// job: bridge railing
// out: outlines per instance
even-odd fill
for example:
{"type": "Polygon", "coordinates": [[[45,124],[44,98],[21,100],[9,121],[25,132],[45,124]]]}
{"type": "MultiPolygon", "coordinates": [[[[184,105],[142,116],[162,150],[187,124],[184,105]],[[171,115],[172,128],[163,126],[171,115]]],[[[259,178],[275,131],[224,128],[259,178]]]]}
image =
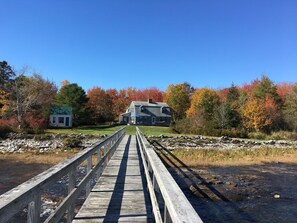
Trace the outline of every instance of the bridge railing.
{"type": "Polygon", "coordinates": [[[74,157],[54,166],[46,171],[36,176],[0,196],[0,223],[7,222],[20,211],[27,206],[27,223],[40,223],[41,201],[41,195],[42,191],[63,177],[68,175],[69,180],[68,185],[68,194],[50,216],[44,221],[48,223],[53,222],[58,222],[67,212],[67,222],[72,222],[74,215],[75,201],[84,189],[86,192],[86,198],[91,191],[91,179],[95,177],[99,178],[102,172],[125,133],[125,129],[124,127],[104,140],[78,153],[74,157]],[[81,181],[77,183],[77,169],[83,162],[87,162],[87,171],[81,181]],[[95,163],[93,165],[93,155],[96,155],[95,163]]]}
{"type": "Polygon", "coordinates": [[[140,150],[145,172],[150,196],[151,200],[154,217],[156,222],[169,222],[178,223],[182,222],[193,223],[201,223],[202,221],[199,216],[175,181],[170,174],[152,147],[138,127],[137,128],[137,139],[140,146],[140,150]]]}

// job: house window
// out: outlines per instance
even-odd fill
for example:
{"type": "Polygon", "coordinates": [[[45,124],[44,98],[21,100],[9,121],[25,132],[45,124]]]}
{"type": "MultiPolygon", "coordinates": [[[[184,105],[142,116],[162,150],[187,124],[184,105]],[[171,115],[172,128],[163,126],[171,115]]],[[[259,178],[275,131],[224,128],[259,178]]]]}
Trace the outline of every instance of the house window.
{"type": "Polygon", "coordinates": [[[156,122],[156,118],[154,117],[152,117],[152,124],[155,124],[156,122]]]}
{"type": "Polygon", "coordinates": [[[59,124],[64,124],[64,117],[59,117],[58,120],[59,124]]]}
{"type": "Polygon", "coordinates": [[[56,123],[56,117],[53,117],[52,119],[52,123],[56,123]]]}

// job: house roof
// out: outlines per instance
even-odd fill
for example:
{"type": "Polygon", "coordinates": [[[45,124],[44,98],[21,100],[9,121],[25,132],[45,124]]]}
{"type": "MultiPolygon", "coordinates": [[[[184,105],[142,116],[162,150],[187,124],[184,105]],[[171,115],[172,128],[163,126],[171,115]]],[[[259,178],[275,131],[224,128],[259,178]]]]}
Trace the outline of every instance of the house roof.
{"type": "Polygon", "coordinates": [[[153,115],[159,117],[170,117],[170,109],[168,105],[166,103],[162,102],[153,102],[151,103],[147,101],[132,101],[132,103],[131,103],[134,107],[135,109],[132,115],[130,116],[149,116],[153,115]],[[141,109],[141,107],[144,107],[144,110],[141,109]],[[162,109],[163,108],[165,109],[162,109]]]}
{"type": "Polygon", "coordinates": [[[53,106],[52,105],[50,114],[53,115],[72,115],[72,107],[68,106],[53,106]]]}
{"type": "Polygon", "coordinates": [[[148,101],[133,101],[131,102],[135,105],[143,106],[158,107],[169,107],[167,103],[163,102],[153,102],[149,103],[148,101]]]}

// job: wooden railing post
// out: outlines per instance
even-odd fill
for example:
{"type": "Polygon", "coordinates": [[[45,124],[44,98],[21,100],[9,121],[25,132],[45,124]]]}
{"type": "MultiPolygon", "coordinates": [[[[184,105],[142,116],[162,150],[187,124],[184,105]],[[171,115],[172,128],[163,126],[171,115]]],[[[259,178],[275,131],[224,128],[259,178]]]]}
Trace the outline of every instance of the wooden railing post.
{"type": "Polygon", "coordinates": [[[170,215],[166,206],[166,203],[164,206],[164,223],[172,223],[172,221],[170,215]]]}
{"type": "MultiPolygon", "coordinates": [[[[99,147],[97,151],[97,163],[98,165],[101,160],[102,158],[101,152],[101,148],[99,147]]],[[[101,168],[102,167],[100,167],[97,172],[96,175],[96,180],[98,180],[101,175],[101,171],[102,173],[101,168]]]]}
{"type": "MultiPolygon", "coordinates": [[[[87,174],[91,171],[92,165],[92,154],[88,157],[87,162],[87,174]]],[[[86,197],[88,197],[90,193],[91,189],[91,182],[89,181],[86,185],[86,197]]]]}
{"type": "MultiPolygon", "coordinates": [[[[68,190],[68,194],[70,194],[75,187],[76,185],[77,168],[78,167],[74,167],[68,174],[69,179],[68,190]]],[[[76,205],[72,204],[70,205],[69,206],[67,212],[67,223],[71,223],[74,217],[74,210],[75,206],[76,205]]]]}
{"type": "Polygon", "coordinates": [[[41,200],[41,195],[40,191],[36,193],[33,199],[28,205],[27,222],[28,223],[38,223],[40,222],[41,200]]]}

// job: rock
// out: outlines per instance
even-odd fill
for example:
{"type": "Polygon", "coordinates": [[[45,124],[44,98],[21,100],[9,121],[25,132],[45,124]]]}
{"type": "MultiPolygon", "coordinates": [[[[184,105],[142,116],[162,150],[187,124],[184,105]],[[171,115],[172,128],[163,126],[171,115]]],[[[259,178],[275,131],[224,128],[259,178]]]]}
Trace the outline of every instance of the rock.
{"type": "Polygon", "coordinates": [[[279,194],[275,194],[274,197],[275,199],[279,199],[280,197],[280,195],[279,194]]]}
{"type": "Polygon", "coordinates": [[[231,142],[235,144],[237,144],[241,143],[241,141],[236,139],[233,139],[231,142]]]}
{"type": "Polygon", "coordinates": [[[274,145],[275,145],[276,142],[274,140],[270,140],[266,142],[265,143],[265,144],[274,145]]]}
{"type": "Polygon", "coordinates": [[[220,139],[220,141],[226,141],[230,140],[230,138],[226,136],[222,136],[220,139]]]}

